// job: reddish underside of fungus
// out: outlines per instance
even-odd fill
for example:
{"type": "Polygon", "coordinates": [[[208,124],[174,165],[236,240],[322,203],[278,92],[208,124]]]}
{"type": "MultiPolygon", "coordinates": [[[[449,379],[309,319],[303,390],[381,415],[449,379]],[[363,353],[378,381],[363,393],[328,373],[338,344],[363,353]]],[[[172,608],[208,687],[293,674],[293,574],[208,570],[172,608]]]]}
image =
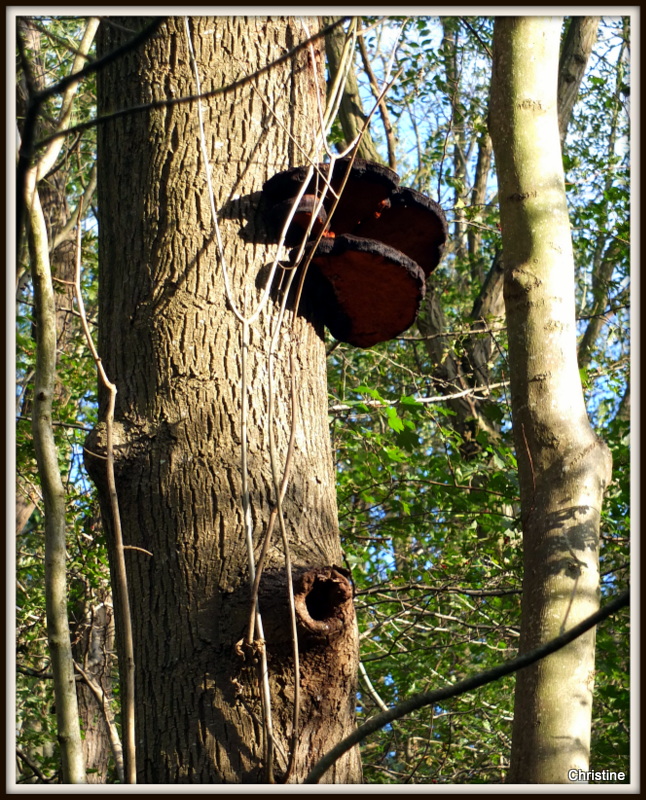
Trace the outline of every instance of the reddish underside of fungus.
{"type": "Polygon", "coordinates": [[[335,338],[358,347],[367,348],[379,342],[391,339],[405,331],[415,321],[425,290],[424,273],[416,263],[399,252],[379,242],[343,234],[335,238],[322,240],[313,257],[308,278],[313,286],[321,291],[321,300],[325,305],[326,325],[335,338]],[[327,291],[321,281],[326,281],[329,287],[327,291]]]}
{"type": "Polygon", "coordinates": [[[414,190],[407,188],[400,188],[391,194],[387,203],[379,213],[364,217],[353,233],[359,236],[379,241],[403,253],[418,264],[427,276],[438,266],[447,236],[446,222],[441,207],[431,199],[414,190]]]}

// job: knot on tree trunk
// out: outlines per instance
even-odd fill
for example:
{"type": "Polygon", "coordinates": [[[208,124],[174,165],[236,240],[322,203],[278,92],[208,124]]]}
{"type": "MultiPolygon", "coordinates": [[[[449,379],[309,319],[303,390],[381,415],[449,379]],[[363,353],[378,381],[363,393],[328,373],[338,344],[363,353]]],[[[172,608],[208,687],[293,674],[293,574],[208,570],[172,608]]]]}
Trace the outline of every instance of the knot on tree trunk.
{"type": "MultiPolygon", "coordinates": [[[[292,583],[299,648],[301,653],[341,647],[346,639],[353,639],[355,626],[354,594],[349,572],[344,568],[333,565],[302,567],[293,570],[292,583]]],[[[266,569],[260,582],[259,603],[265,635],[265,640],[269,655],[280,660],[286,657],[291,658],[292,626],[287,578],[284,569],[266,569]]],[[[245,625],[248,618],[248,596],[243,588],[234,605],[242,612],[241,623],[245,625]]],[[[233,597],[228,597],[227,601],[228,613],[233,613],[233,597]]]]}
{"type": "Polygon", "coordinates": [[[326,639],[342,632],[354,618],[353,599],[353,588],[345,569],[336,566],[306,570],[294,580],[294,598],[298,631],[306,640],[311,638],[326,639]]]}

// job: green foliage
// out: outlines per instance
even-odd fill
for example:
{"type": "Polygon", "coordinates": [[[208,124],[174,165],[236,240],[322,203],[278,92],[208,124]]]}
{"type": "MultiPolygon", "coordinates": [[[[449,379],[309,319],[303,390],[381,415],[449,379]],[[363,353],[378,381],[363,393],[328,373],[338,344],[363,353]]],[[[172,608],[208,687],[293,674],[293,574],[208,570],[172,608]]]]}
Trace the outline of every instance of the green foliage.
{"type": "MultiPolygon", "coordinates": [[[[490,442],[483,434],[480,458],[468,462],[460,458],[460,437],[451,427],[451,413],[440,403],[423,402],[427,377],[418,371],[411,346],[396,341],[366,353],[338,347],[329,366],[330,385],[344,392],[334,397],[333,407],[347,409],[333,414],[333,431],[337,455],[340,514],[344,551],[356,585],[363,664],[381,700],[390,705],[416,692],[435,688],[491,666],[515,653],[519,617],[520,553],[514,506],[518,504],[513,455],[507,441],[490,442]],[[360,379],[370,374],[370,387],[360,379]]],[[[491,686],[475,696],[454,701],[447,707],[426,710],[385,730],[364,746],[366,781],[395,782],[412,773],[416,782],[486,782],[500,778],[501,755],[509,750],[500,744],[510,736],[512,692],[491,686]],[[495,729],[483,746],[482,725],[495,729]]],[[[371,715],[376,705],[371,692],[362,683],[360,700],[361,714],[371,715]]]]}

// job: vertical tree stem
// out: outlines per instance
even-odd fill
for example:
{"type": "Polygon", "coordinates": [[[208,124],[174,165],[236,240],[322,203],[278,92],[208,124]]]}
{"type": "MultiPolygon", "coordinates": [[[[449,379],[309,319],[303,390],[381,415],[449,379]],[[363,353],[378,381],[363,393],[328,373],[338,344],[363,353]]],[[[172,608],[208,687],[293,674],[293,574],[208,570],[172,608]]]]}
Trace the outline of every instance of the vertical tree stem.
{"type": "MultiPolygon", "coordinates": [[[[557,72],[561,22],[559,18],[501,17],[495,23],[490,125],[498,176],[505,279],[504,292],[508,331],[512,410],[521,495],[524,559],[520,652],[531,650],[597,610],[599,602],[599,526],[603,494],[611,476],[611,457],[589,423],[577,363],[574,285],[574,263],[557,117],[557,72]]],[[[569,783],[572,769],[589,769],[591,710],[594,684],[595,642],[593,630],[560,651],[518,675],[515,700],[515,716],[509,781],[520,783],[569,783]]]]}
{"type": "Polygon", "coordinates": [[[58,454],[53,432],[52,419],[53,396],[56,377],[56,313],[48,250],[46,225],[35,183],[35,170],[28,172],[25,203],[28,211],[29,245],[34,293],[34,318],[37,334],[33,419],[32,426],[36,456],[42,487],[45,516],[45,586],[48,641],[54,682],[58,736],[61,750],[63,783],[86,783],[84,758],[82,748],[67,606],[65,514],[65,493],[58,465],[58,454]]]}

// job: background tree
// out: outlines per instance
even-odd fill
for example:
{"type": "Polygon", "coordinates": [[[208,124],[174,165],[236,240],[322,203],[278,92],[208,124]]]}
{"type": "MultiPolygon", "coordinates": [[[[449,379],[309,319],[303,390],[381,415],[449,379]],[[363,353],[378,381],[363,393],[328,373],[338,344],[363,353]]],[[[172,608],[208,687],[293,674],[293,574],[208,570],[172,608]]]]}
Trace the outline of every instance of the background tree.
{"type": "MultiPolygon", "coordinates": [[[[470,358],[462,319],[469,317],[473,295],[456,292],[456,286],[482,292],[480,284],[467,279],[469,264],[454,257],[451,242],[442,266],[434,276],[435,292],[443,321],[432,331],[422,316],[418,323],[440,368],[457,352],[455,362],[465,378],[444,391],[455,401],[486,411],[455,416],[443,410],[429,380],[430,365],[421,355],[413,333],[375,355],[337,349],[339,400],[333,407],[339,453],[341,512],[348,534],[343,544],[367,575],[359,579],[367,594],[359,607],[363,662],[372,683],[362,682],[362,699],[368,710],[443,681],[438,675],[429,680],[428,663],[449,665],[441,677],[464,674],[462,664],[474,662],[474,649],[481,654],[478,664],[487,663],[487,646],[517,647],[515,598],[522,569],[519,560],[515,454],[510,451],[508,405],[505,388],[494,385],[507,374],[504,333],[489,323],[484,361],[470,358]],[[484,451],[467,465],[457,454],[465,450],[458,422],[469,417],[482,420],[474,434],[484,451]],[[487,395],[498,402],[482,402],[470,387],[481,380],[487,395]],[[472,367],[492,359],[485,373],[472,367]],[[415,409],[413,398],[427,401],[415,409]],[[441,433],[435,449],[433,432],[441,433]],[[505,629],[503,609],[511,623],[505,629]]],[[[503,684],[500,692],[475,696],[443,708],[419,712],[419,719],[399,721],[363,749],[365,775],[388,781],[425,774],[446,782],[505,780],[512,711],[507,700],[513,692],[503,684]]],[[[449,172],[442,156],[451,140],[450,105],[436,89],[437,52],[432,46],[443,41],[430,21],[419,19],[407,22],[420,36],[402,35],[397,53],[399,66],[405,65],[402,89],[387,95],[394,118],[411,117],[418,147],[400,150],[400,166],[418,163],[417,174],[432,182],[449,172]]],[[[491,49],[490,20],[459,19],[460,89],[477,98],[487,98],[490,69],[485,62],[491,49]]],[[[609,492],[603,530],[604,595],[621,583],[625,528],[607,522],[621,506],[619,485],[625,485],[625,452],[618,439],[611,439],[617,472],[609,492]]],[[[617,63],[625,63],[626,29],[623,22],[604,20],[590,67],[606,78],[589,77],[583,84],[583,100],[601,102],[600,85],[616,86],[617,63]]],[[[573,214],[577,287],[586,286],[592,263],[581,247],[607,230],[585,214],[589,198],[583,172],[568,173],[568,194],[573,214]]],[[[500,242],[494,206],[467,206],[468,230],[479,232],[479,258],[488,258],[498,269],[496,297],[500,298],[502,270],[495,258],[500,242]]],[[[571,120],[572,145],[566,147],[566,165],[586,162],[597,142],[583,104],[571,120]]],[[[623,144],[614,144],[612,160],[594,162],[625,200],[627,153],[623,144]]],[[[612,271],[621,286],[628,259],[625,228],[613,223],[611,236],[621,254],[612,271]]],[[[389,40],[379,29],[367,40],[374,66],[390,58],[389,40]]],[[[581,329],[594,320],[619,332],[611,315],[624,315],[605,287],[604,315],[580,321],[581,329]]],[[[585,384],[589,410],[599,431],[597,408],[604,390],[594,380],[585,384]]],[[[468,186],[477,186],[483,160],[469,144],[468,186]]],[[[464,115],[471,142],[477,143],[487,106],[481,112],[464,115]]],[[[614,389],[599,406],[612,417],[618,408],[614,389]]],[[[600,674],[596,695],[607,712],[605,675],[600,674]]],[[[626,753],[627,740],[608,742],[603,752],[626,753]]],[[[622,120],[620,137],[626,135],[625,107],[607,99],[622,120]]],[[[492,270],[478,304],[486,303],[496,269],[492,270]]],[[[484,182],[488,204],[496,199],[491,177],[484,182]]],[[[602,713],[597,713],[592,731],[606,730],[602,713]]],[[[615,763],[595,749],[593,764],[615,763]]],[[[589,302],[590,293],[578,288],[578,304],[589,302]]],[[[611,695],[619,699],[614,661],[611,695]]],[[[565,30],[585,25],[583,20],[566,20],[565,30]]],[[[628,652],[616,639],[624,670],[628,652]]],[[[605,141],[611,131],[605,126],[598,138],[605,141]]]]}
{"type": "MultiPolygon", "coordinates": [[[[85,525],[92,503],[82,487],[70,483],[70,474],[78,468],[79,416],[93,412],[76,392],[79,385],[83,396],[92,377],[72,303],[76,262],[73,227],[79,213],[87,213],[96,183],[92,142],[78,139],[68,142],[57,140],[41,153],[29,172],[33,177],[26,207],[43,209],[28,227],[18,256],[16,277],[17,297],[26,309],[40,305],[33,295],[29,268],[38,258],[52,277],[54,319],[45,314],[37,324],[29,315],[18,314],[18,341],[19,345],[17,410],[19,467],[17,472],[16,525],[19,557],[18,592],[20,644],[24,656],[22,685],[19,695],[20,718],[25,737],[21,768],[37,759],[47,774],[50,754],[47,715],[35,710],[52,703],[51,688],[40,676],[51,673],[33,624],[42,610],[30,600],[36,586],[45,587],[43,570],[46,563],[39,535],[43,521],[40,483],[31,454],[32,443],[29,422],[35,405],[32,384],[35,351],[30,338],[51,323],[56,353],[53,392],[57,426],[68,422],[73,427],[53,429],[57,449],[70,462],[70,473],[62,475],[66,492],[75,497],[77,513],[68,515],[64,523],[74,534],[67,539],[72,562],[68,575],[74,611],[70,621],[72,629],[72,650],[78,665],[83,665],[85,678],[76,688],[83,732],[82,745],[91,780],[105,781],[109,751],[107,732],[90,685],[99,683],[108,692],[110,679],[109,657],[98,660],[89,655],[90,642],[104,642],[110,636],[109,589],[100,563],[82,555],[79,542],[94,537],[85,525]],[[78,207],[70,209],[70,191],[77,193],[78,207]]],[[[18,63],[17,104],[19,132],[24,134],[23,121],[31,104],[60,77],[83,68],[99,20],[72,21],[64,32],[78,37],[77,52],[70,52],[65,41],[58,37],[63,27],[55,23],[45,29],[35,18],[18,18],[18,63]]],[[[86,112],[92,87],[70,84],[60,99],[48,101],[36,125],[40,137],[63,129],[71,122],[75,100],[86,112]]],[[[59,698],[56,709],[64,709],[65,703],[59,698]]]]}

